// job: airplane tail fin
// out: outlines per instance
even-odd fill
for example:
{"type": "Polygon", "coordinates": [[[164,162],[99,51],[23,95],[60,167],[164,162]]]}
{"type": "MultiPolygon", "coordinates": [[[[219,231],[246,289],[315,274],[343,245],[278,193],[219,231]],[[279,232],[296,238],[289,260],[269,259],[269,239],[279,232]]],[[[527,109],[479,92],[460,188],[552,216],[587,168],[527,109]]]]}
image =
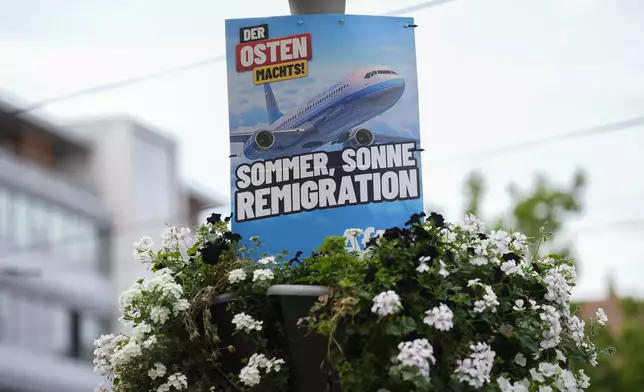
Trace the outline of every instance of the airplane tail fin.
{"type": "Polygon", "coordinates": [[[268,116],[269,124],[273,123],[277,120],[284,115],[280,111],[275,98],[275,97],[269,82],[264,85],[266,105],[268,116]]]}

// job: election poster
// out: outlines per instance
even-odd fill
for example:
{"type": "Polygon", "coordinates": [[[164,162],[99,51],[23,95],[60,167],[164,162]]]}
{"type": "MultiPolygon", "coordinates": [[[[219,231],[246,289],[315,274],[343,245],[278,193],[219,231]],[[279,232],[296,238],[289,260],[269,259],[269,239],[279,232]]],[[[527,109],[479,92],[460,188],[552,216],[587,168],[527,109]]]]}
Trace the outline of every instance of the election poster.
{"type": "Polygon", "coordinates": [[[326,14],[226,20],[227,79],[231,157],[231,202],[233,230],[246,238],[257,235],[265,245],[260,251],[276,255],[286,248],[292,254],[301,251],[307,255],[319,246],[327,236],[344,236],[349,249],[363,250],[367,241],[391,227],[404,224],[412,214],[423,210],[417,75],[413,18],[326,14]]]}

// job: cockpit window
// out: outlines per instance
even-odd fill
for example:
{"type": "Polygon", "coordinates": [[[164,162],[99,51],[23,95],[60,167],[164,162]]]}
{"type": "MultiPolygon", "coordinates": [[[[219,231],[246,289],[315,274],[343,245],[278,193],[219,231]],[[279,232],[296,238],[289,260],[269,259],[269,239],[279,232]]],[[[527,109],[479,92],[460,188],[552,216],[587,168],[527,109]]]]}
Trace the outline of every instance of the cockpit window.
{"type": "Polygon", "coordinates": [[[398,75],[395,71],[391,70],[375,70],[377,71],[372,71],[366,74],[365,74],[364,78],[367,79],[377,74],[391,74],[398,75]]]}

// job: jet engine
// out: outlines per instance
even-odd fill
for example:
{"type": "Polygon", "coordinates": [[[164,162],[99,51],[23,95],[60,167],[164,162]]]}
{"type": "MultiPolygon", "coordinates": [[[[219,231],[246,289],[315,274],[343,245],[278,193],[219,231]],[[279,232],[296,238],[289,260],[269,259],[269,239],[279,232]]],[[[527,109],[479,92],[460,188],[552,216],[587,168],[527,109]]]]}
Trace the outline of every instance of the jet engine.
{"type": "Polygon", "coordinates": [[[268,150],[273,146],[275,142],[275,138],[274,134],[270,131],[266,130],[257,130],[244,144],[244,155],[249,159],[256,159],[260,157],[262,153],[268,150]]]}
{"type": "Polygon", "coordinates": [[[372,132],[365,128],[361,128],[351,132],[348,139],[344,144],[344,148],[350,147],[356,149],[362,147],[368,147],[374,144],[375,138],[372,132]]]}

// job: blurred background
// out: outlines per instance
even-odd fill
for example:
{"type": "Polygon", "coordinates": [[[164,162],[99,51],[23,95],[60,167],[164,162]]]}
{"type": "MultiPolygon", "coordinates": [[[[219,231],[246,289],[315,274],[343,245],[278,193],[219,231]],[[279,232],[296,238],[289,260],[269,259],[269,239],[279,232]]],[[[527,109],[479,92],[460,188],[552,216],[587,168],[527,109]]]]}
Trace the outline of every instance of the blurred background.
{"type": "MultiPolygon", "coordinates": [[[[132,257],[132,242],[147,234],[158,242],[165,225],[194,225],[212,210],[229,213],[228,118],[224,53],[224,19],[289,14],[287,0],[243,2],[144,0],[0,0],[0,333],[0,392],[77,392],[90,390],[101,380],[92,370],[93,340],[102,333],[117,330],[117,295],[145,272],[132,257]]],[[[579,283],[572,294],[585,318],[601,306],[607,312],[610,327],[595,337],[603,345],[614,345],[619,352],[591,370],[592,391],[644,391],[644,253],[640,250],[644,237],[644,4],[641,0],[397,0],[347,0],[347,13],[415,17],[423,152],[423,184],[427,210],[442,212],[449,220],[458,221],[466,211],[474,212],[492,226],[500,224],[536,237],[545,221],[554,237],[541,252],[553,250],[570,254],[579,269],[579,283]]]]}

